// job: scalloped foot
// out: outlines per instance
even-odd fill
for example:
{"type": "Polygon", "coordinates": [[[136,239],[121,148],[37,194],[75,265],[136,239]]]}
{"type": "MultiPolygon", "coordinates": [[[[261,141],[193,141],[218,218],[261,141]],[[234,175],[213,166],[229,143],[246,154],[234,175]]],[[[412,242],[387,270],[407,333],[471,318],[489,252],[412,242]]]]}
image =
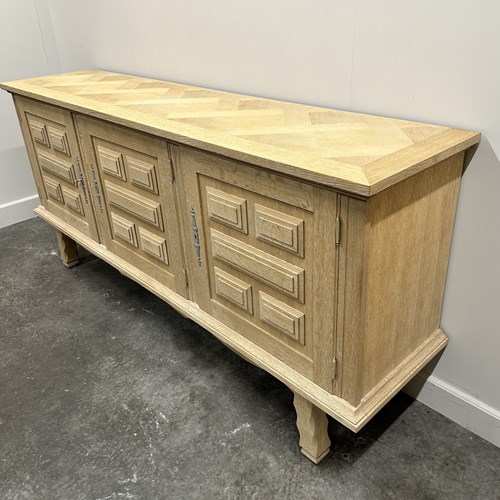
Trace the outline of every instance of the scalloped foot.
{"type": "Polygon", "coordinates": [[[317,464],[329,453],[331,442],[328,435],[328,419],[325,413],[310,402],[298,394],[294,393],[294,405],[297,415],[297,427],[299,432],[300,438],[299,444],[302,452],[308,459],[317,464]]]}

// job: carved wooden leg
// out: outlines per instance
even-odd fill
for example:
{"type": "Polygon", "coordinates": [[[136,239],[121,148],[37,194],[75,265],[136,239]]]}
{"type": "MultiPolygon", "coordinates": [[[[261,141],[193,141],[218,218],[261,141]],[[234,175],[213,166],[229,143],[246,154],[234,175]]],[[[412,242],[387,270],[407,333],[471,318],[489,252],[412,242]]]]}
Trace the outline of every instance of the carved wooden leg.
{"type": "Polygon", "coordinates": [[[71,268],[79,264],[80,262],[77,251],[77,247],[75,241],[68,237],[68,236],[56,229],[56,233],[60,255],[64,265],[69,268],[71,268]]]}
{"type": "Polygon", "coordinates": [[[294,404],[297,415],[297,427],[299,432],[300,438],[299,444],[301,448],[301,452],[314,463],[317,464],[329,453],[331,442],[328,435],[328,420],[326,414],[307,400],[298,394],[294,393],[294,404]]]}

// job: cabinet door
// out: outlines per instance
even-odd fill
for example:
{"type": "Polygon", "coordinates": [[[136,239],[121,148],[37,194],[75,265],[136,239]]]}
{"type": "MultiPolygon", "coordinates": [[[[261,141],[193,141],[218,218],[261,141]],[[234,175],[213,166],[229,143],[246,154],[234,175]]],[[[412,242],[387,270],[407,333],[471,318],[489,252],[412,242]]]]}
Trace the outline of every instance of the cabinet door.
{"type": "Polygon", "coordinates": [[[24,138],[27,148],[42,205],[49,211],[87,236],[99,241],[98,233],[88,189],[89,185],[81,163],[79,147],[71,113],[61,108],[21,97],[15,96],[14,98],[24,138]]]}
{"type": "Polygon", "coordinates": [[[334,345],[334,321],[336,265],[335,225],[337,197],[335,193],[272,174],[260,169],[185,147],[176,147],[174,157],[185,196],[184,217],[188,245],[193,298],[201,308],[326,389],[332,391],[334,345]]]}
{"type": "Polygon", "coordinates": [[[186,297],[186,282],[182,255],[179,243],[178,225],[173,187],[173,178],[167,142],[135,131],[83,116],[77,116],[76,120],[82,146],[85,166],[93,184],[92,192],[103,244],[111,251],[164,285],[186,297]]]}

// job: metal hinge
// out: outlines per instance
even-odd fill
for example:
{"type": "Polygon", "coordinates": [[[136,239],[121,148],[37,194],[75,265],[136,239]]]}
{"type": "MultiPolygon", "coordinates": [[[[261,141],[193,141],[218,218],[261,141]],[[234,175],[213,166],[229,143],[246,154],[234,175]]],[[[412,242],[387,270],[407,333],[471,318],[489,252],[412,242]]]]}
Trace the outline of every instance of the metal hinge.
{"type": "Polygon", "coordinates": [[[332,360],[332,379],[335,379],[337,374],[337,360],[335,356],[334,356],[332,360]]]}
{"type": "Polygon", "coordinates": [[[172,159],[170,157],[169,160],[171,172],[171,182],[173,183],[175,180],[175,171],[172,159]]]}
{"type": "Polygon", "coordinates": [[[335,221],[335,242],[336,246],[339,246],[340,245],[341,237],[341,222],[340,215],[337,215],[335,221]]]}
{"type": "Polygon", "coordinates": [[[183,273],[185,284],[185,286],[187,289],[189,285],[188,281],[188,277],[186,269],[183,269],[183,273]]]}

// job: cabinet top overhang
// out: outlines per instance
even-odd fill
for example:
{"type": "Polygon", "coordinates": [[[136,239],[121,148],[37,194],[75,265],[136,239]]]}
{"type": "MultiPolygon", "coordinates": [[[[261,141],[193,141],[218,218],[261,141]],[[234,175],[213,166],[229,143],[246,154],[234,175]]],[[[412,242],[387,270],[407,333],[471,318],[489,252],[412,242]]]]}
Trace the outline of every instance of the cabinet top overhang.
{"type": "Polygon", "coordinates": [[[368,197],[478,143],[480,139],[480,133],[429,124],[285,102],[98,70],[88,70],[3,83],[0,87],[12,93],[19,94],[149,133],[175,142],[192,146],[362,197],[368,197]]]}

